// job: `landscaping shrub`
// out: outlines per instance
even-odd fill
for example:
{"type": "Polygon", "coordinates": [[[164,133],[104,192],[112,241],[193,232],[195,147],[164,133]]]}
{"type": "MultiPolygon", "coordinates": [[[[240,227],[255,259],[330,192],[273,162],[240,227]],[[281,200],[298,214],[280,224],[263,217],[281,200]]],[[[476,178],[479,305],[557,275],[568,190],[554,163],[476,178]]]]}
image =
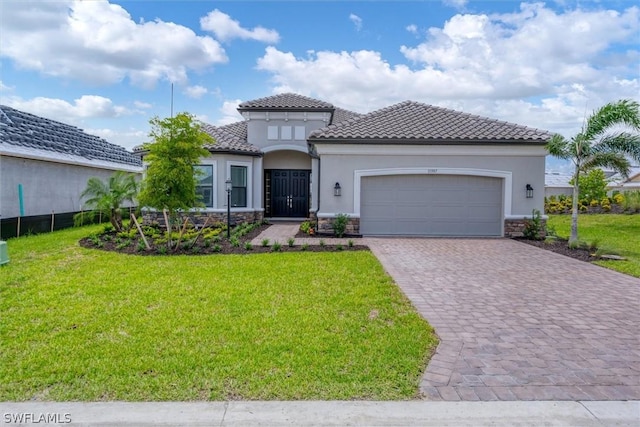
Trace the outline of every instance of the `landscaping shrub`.
{"type": "MultiPolygon", "coordinates": [[[[580,198],[584,200],[591,201],[595,200],[597,202],[606,196],[607,181],[603,171],[598,168],[590,170],[586,175],[581,175],[578,182],[580,198]]],[[[573,180],[571,180],[569,184],[573,185],[573,180]]]]}
{"type": "Polygon", "coordinates": [[[525,238],[532,240],[541,240],[543,233],[543,227],[541,221],[541,215],[539,210],[535,209],[532,212],[532,218],[526,221],[525,226],[523,233],[525,238]]]}
{"type": "Polygon", "coordinates": [[[348,215],[343,213],[338,213],[335,217],[332,223],[333,230],[336,237],[343,237],[345,233],[346,227],[348,223],[348,215]]]}
{"type": "Polygon", "coordinates": [[[300,231],[306,234],[313,235],[315,234],[315,229],[313,223],[310,221],[305,221],[301,223],[300,227],[300,231]]]}
{"type": "Polygon", "coordinates": [[[623,203],[622,203],[625,210],[631,213],[640,212],[640,190],[633,191],[626,191],[623,196],[624,198],[623,203]]]}

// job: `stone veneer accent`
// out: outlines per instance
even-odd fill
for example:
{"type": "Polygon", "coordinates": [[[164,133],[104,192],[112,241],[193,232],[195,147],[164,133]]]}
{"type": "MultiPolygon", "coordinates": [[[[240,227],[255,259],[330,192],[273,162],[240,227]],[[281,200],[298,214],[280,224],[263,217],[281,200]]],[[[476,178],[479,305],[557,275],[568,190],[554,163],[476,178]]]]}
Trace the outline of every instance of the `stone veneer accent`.
{"type": "MultiPolygon", "coordinates": [[[[199,211],[197,212],[193,212],[183,213],[179,215],[180,223],[184,223],[186,217],[189,217],[190,221],[197,226],[203,226],[208,216],[210,219],[208,225],[212,225],[216,223],[222,223],[226,224],[227,216],[226,212],[213,212],[199,211]]],[[[232,224],[238,224],[246,222],[251,223],[261,221],[263,220],[263,212],[259,211],[243,212],[235,212],[231,211],[231,220],[232,224]]],[[[143,215],[143,224],[158,225],[165,227],[165,222],[163,212],[145,212],[143,215]]]]}
{"type": "MultiPolygon", "coordinates": [[[[507,219],[504,224],[504,237],[513,238],[523,237],[526,224],[529,219],[507,219]]],[[[317,230],[319,234],[333,234],[332,222],[334,218],[317,218],[318,229],[317,230]]],[[[359,227],[360,223],[359,218],[350,218],[346,228],[346,234],[359,234],[359,227]]],[[[541,218],[541,237],[546,237],[546,220],[541,218]]]]}
{"type": "MultiPolygon", "coordinates": [[[[506,219],[504,225],[504,237],[513,238],[523,237],[526,224],[531,219],[506,219]]],[[[546,219],[540,219],[541,227],[541,237],[546,237],[546,219]]]]}
{"type": "MultiPolygon", "coordinates": [[[[334,233],[332,224],[334,218],[317,218],[317,234],[328,234],[333,235],[334,233]]],[[[358,235],[359,231],[360,219],[356,218],[349,217],[349,220],[346,226],[345,234],[350,235],[358,235]]]]}

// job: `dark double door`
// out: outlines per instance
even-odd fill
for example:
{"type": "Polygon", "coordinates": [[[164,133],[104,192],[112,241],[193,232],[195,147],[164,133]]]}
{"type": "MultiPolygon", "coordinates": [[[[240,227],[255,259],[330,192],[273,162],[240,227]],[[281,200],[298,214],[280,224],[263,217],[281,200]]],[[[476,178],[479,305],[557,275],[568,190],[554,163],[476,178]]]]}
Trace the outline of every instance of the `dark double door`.
{"type": "Polygon", "coordinates": [[[271,190],[271,217],[296,217],[300,218],[308,216],[309,208],[309,185],[310,171],[306,170],[270,170],[271,190]]]}

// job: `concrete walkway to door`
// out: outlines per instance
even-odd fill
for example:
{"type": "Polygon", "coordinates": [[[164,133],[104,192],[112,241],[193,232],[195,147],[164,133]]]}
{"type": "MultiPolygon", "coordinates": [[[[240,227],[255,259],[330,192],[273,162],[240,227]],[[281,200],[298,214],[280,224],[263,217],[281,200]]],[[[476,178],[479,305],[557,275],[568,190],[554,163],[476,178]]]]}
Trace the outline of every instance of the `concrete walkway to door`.
{"type": "Polygon", "coordinates": [[[424,373],[421,389],[428,400],[640,400],[640,280],[515,241],[503,239],[474,239],[366,238],[366,242],[391,276],[436,331],[442,341],[424,373]]]}

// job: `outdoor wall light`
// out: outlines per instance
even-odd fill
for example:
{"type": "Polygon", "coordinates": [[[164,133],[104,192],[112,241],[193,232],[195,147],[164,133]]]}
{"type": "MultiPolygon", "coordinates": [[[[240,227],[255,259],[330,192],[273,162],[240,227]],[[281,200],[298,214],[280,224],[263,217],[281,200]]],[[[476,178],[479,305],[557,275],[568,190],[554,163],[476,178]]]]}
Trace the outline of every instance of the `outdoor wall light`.
{"type": "Polygon", "coordinates": [[[232,189],[232,181],[230,178],[225,181],[225,185],[227,194],[227,238],[230,238],[231,218],[230,214],[231,214],[230,206],[232,189]]]}
{"type": "Polygon", "coordinates": [[[533,193],[534,189],[533,188],[530,184],[526,184],[526,198],[533,198],[533,193]]]}
{"type": "Polygon", "coordinates": [[[339,183],[340,182],[336,182],[336,183],[334,187],[334,196],[341,196],[341,187],[339,183]]]}

